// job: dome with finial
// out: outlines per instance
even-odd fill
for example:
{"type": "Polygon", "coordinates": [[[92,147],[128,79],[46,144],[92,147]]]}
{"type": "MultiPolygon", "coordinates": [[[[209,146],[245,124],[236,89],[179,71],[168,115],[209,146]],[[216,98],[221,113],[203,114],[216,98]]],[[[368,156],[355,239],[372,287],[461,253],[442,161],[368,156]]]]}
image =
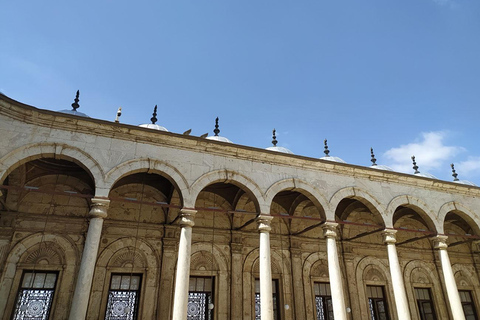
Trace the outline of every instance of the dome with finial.
{"type": "Polygon", "coordinates": [[[157,120],[158,120],[156,116],[157,116],[157,105],[155,105],[153,113],[151,119],[150,118],[151,122],[150,124],[142,124],[138,126],[141,127],[156,130],[168,132],[168,130],[164,127],[156,124],[157,120]]]}
{"type": "Polygon", "coordinates": [[[84,113],[77,111],[77,110],[80,106],[78,102],[79,102],[79,90],[77,90],[76,95],[74,101],[75,102],[71,104],[72,108],[72,110],[60,110],[59,112],[66,114],[69,114],[82,117],[88,117],[86,118],[90,117],[84,113]]]}
{"type": "Polygon", "coordinates": [[[423,177],[434,179],[438,179],[438,178],[431,174],[427,173],[420,173],[422,172],[418,171],[419,167],[417,165],[415,158],[415,156],[412,156],[411,158],[412,160],[414,172],[414,175],[418,176],[423,177]]]}
{"type": "Polygon", "coordinates": [[[325,156],[320,158],[322,160],[332,161],[333,162],[346,163],[344,160],[338,157],[334,157],[329,155],[330,152],[327,143],[327,139],[325,139],[324,142],[324,150],[325,156]]]}
{"type": "Polygon", "coordinates": [[[458,174],[456,172],[455,168],[453,163],[449,166],[451,166],[452,172],[452,176],[454,177],[453,182],[466,185],[473,186],[478,186],[472,182],[471,182],[467,180],[462,180],[458,179],[458,174]]]}
{"type": "Polygon", "coordinates": [[[393,169],[387,166],[383,165],[377,165],[376,162],[377,158],[376,160],[374,153],[373,148],[371,148],[371,159],[372,165],[369,167],[375,169],[389,171],[394,171],[393,169]]]}
{"type": "Polygon", "coordinates": [[[274,145],[265,149],[267,150],[274,151],[283,153],[292,154],[293,154],[293,152],[286,148],[282,147],[278,147],[277,144],[278,142],[276,138],[276,131],[277,130],[273,129],[272,144],[274,145]]]}
{"type": "Polygon", "coordinates": [[[217,117],[215,121],[215,129],[213,130],[214,134],[214,136],[210,136],[206,137],[206,139],[211,140],[223,142],[232,143],[228,138],[217,135],[220,133],[219,125],[218,122],[219,122],[219,118],[217,117]]]}

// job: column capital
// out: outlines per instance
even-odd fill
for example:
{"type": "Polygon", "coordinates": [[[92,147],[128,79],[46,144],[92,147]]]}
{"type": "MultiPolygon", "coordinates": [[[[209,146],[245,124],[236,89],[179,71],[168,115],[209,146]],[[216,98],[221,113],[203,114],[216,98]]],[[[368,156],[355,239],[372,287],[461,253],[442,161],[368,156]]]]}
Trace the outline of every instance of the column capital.
{"type": "Polygon", "coordinates": [[[383,243],[386,244],[395,244],[396,242],[396,236],[397,230],[391,229],[386,229],[381,233],[383,237],[383,243]]]}
{"type": "Polygon", "coordinates": [[[256,219],[257,225],[257,229],[261,232],[270,232],[271,230],[271,221],[273,218],[273,216],[267,215],[259,215],[256,219]]]}
{"type": "Polygon", "coordinates": [[[434,249],[447,249],[448,245],[447,245],[446,241],[448,238],[448,236],[442,235],[439,235],[432,237],[431,240],[433,243],[434,249]]]}
{"type": "Polygon", "coordinates": [[[193,227],[194,225],[194,219],[197,212],[197,210],[191,209],[182,208],[180,211],[180,220],[179,224],[183,227],[193,227]]]}
{"type": "Polygon", "coordinates": [[[333,222],[329,222],[327,221],[321,226],[323,230],[323,234],[325,238],[331,238],[335,239],[337,236],[337,231],[338,223],[333,222]]]}
{"type": "Polygon", "coordinates": [[[90,219],[91,218],[106,218],[107,216],[107,210],[109,206],[110,202],[110,200],[109,199],[101,198],[92,198],[91,201],[91,208],[89,212],[90,219]]]}

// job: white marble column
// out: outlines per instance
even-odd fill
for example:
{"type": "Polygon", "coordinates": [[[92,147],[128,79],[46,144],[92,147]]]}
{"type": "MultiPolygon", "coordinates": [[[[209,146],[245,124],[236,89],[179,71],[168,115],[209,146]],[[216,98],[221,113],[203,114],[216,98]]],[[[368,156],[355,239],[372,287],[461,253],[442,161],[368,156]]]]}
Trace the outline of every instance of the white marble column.
{"type": "Polygon", "coordinates": [[[190,266],[191,254],[192,228],[194,225],[194,219],[197,212],[196,210],[188,209],[181,209],[180,215],[181,213],[180,224],[181,228],[178,252],[176,275],[175,282],[175,290],[173,308],[173,320],[183,320],[187,318],[188,297],[189,287],[190,266]]]}
{"type": "Polygon", "coordinates": [[[104,219],[107,215],[107,211],[110,201],[109,199],[95,198],[91,198],[92,206],[89,214],[90,220],[87,234],[85,242],[81,261],[76,285],[72,302],[70,313],[69,320],[82,320],[86,318],[87,311],[94,272],[96,263],[104,219]]]}
{"type": "Polygon", "coordinates": [[[273,320],[273,304],[272,285],[271,262],[270,241],[271,221],[274,217],[267,215],[260,215],[257,219],[257,224],[260,235],[260,245],[259,247],[260,251],[259,255],[260,271],[260,297],[261,319],[264,320],[273,320]]]}
{"type": "Polygon", "coordinates": [[[447,250],[447,245],[446,241],[448,237],[442,235],[438,235],[432,238],[434,249],[438,249],[442,269],[444,277],[445,285],[449,302],[451,312],[454,320],[465,320],[465,316],[463,310],[455,279],[452,269],[447,250]]]}
{"type": "Polygon", "coordinates": [[[403,279],[403,275],[400,266],[399,262],[395,242],[396,244],[396,236],[397,230],[387,229],[382,233],[383,237],[383,241],[387,246],[388,255],[390,272],[391,276],[398,319],[407,320],[411,320],[410,314],[406,292],[403,279]]]}
{"type": "Polygon", "coordinates": [[[347,318],[343,285],[342,274],[340,266],[336,243],[337,229],[338,224],[333,222],[326,222],[322,225],[324,237],[326,238],[327,247],[328,263],[329,276],[334,316],[335,320],[346,320],[347,318]]]}

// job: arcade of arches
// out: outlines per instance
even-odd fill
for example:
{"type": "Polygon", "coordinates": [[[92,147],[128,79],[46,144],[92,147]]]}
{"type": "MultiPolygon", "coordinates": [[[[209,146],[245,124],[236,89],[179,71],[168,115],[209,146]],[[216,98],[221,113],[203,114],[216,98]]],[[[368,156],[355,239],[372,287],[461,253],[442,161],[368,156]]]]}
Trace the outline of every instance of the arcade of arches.
{"type": "Polygon", "coordinates": [[[478,319],[480,305],[479,188],[345,164],[335,163],[164,132],[44,111],[20,104],[3,97],[0,101],[0,252],[0,319],[261,319],[265,320],[312,319],[478,319]]]}

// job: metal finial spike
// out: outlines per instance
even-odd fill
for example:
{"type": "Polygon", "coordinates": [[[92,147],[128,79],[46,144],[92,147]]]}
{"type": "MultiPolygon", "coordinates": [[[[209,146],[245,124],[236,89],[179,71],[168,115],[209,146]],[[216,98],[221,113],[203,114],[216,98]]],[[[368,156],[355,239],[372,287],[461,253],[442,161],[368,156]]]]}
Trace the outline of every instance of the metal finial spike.
{"type": "Polygon", "coordinates": [[[327,139],[325,139],[324,142],[324,152],[327,157],[328,157],[330,152],[328,148],[327,141],[327,139]]]}
{"type": "Polygon", "coordinates": [[[122,108],[120,106],[117,111],[116,117],[115,119],[115,123],[119,123],[119,119],[122,113],[120,112],[122,112],[122,108]]]}
{"type": "Polygon", "coordinates": [[[158,119],[156,118],[157,114],[157,105],[155,105],[152,118],[150,119],[153,125],[154,124],[156,123],[158,119]]]}
{"type": "Polygon", "coordinates": [[[79,101],[79,90],[77,90],[75,100],[74,98],[74,103],[71,104],[71,105],[73,109],[73,111],[77,111],[75,110],[78,109],[80,107],[78,103],[79,101]]]}
{"type": "Polygon", "coordinates": [[[376,159],[374,153],[373,148],[371,148],[371,158],[372,166],[376,166],[377,165],[376,163],[376,159]]]}
{"type": "Polygon", "coordinates": [[[272,140],[273,138],[272,142],[273,146],[276,146],[278,142],[276,139],[276,131],[277,130],[273,129],[273,133],[272,140]]]}
{"type": "Polygon", "coordinates": [[[454,178],[453,182],[454,181],[459,181],[458,177],[457,179],[458,175],[455,170],[454,165],[453,163],[450,165],[452,169],[452,175],[454,178]]]}
{"type": "Polygon", "coordinates": [[[218,137],[218,135],[220,132],[218,122],[219,122],[219,118],[217,117],[215,121],[215,129],[213,131],[216,137],[217,135],[218,137]]]}
{"type": "Polygon", "coordinates": [[[417,165],[415,160],[415,156],[413,156],[411,157],[413,164],[413,169],[415,170],[414,174],[420,173],[418,170],[419,167],[417,165]]]}

